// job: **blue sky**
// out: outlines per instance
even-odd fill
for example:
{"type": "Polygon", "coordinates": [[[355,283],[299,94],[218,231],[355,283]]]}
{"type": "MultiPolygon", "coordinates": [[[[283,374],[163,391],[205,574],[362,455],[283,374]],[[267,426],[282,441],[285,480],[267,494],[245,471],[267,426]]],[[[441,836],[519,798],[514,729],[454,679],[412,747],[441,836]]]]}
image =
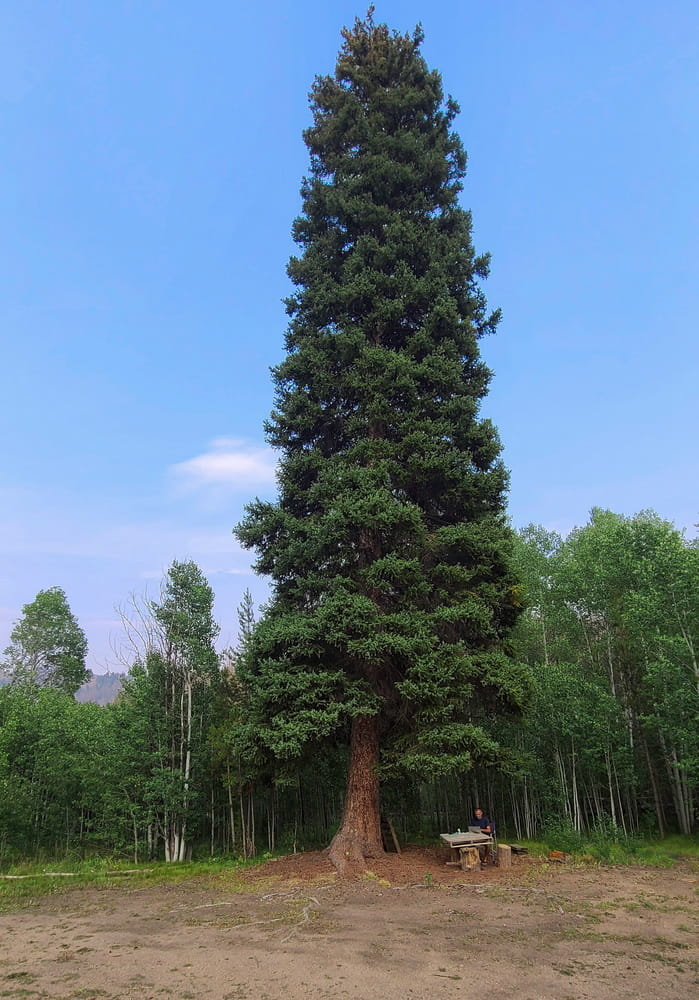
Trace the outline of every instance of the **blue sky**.
{"type": "MultiPolygon", "coordinates": [[[[344,0],[271,0],[264,5],[166,0],[5,0],[0,11],[0,304],[2,340],[0,523],[0,649],[21,609],[43,587],[62,586],[90,641],[89,665],[99,671],[116,664],[109,641],[120,642],[116,607],[132,593],[157,595],[159,577],[173,558],[194,558],[215,589],[222,644],[235,640],[237,605],[246,586],[260,601],[266,592],[230,533],[248,499],[274,492],[273,459],[264,443],[262,424],[273,403],[269,367],[281,359],[290,230],[308,157],[300,133],[309,122],[307,93],[315,73],[332,72],[343,26],[365,9],[344,0]]],[[[488,301],[504,310],[500,332],[482,345],[496,378],[483,409],[499,426],[512,478],[510,512],[515,526],[533,521],[566,533],[596,505],[630,514],[650,506],[692,535],[699,516],[697,456],[699,85],[699,8],[694,2],[468,2],[378,2],[376,18],[404,31],[423,21],[425,57],[463,108],[457,126],[470,157],[463,203],[473,211],[476,247],[493,253],[488,301]]]]}

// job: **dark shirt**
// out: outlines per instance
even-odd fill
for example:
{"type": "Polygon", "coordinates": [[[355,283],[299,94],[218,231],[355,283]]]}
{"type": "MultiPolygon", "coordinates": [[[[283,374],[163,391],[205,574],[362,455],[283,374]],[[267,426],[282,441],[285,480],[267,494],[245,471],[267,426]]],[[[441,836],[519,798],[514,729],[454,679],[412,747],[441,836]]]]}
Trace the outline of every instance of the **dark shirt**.
{"type": "Polygon", "coordinates": [[[471,821],[470,825],[475,826],[479,826],[483,831],[490,827],[490,831],[492,834],[493,825],[488,817],[484,816],[481,818],[473,817],[471,821]]]}

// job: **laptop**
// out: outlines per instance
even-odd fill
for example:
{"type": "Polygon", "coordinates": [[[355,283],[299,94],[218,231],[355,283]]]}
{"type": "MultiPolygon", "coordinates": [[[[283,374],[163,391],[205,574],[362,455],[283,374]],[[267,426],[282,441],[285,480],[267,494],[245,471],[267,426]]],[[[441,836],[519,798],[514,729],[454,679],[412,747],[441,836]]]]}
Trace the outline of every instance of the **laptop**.
{"type": "Polygon", "coordinates": [[[474,826],[472,825],[467,828],[469,833],[477,834],[487,836],[481,828],[480,826],[474,826]]]}

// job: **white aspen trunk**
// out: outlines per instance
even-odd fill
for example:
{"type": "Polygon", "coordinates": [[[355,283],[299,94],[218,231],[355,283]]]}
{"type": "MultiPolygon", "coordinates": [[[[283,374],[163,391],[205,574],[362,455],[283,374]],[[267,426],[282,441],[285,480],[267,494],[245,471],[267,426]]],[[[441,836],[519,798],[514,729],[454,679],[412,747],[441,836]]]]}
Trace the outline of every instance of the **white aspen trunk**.
{"type": "Polygon", "coordinates": [[[559,747],[556,745],[556,759],[558,768],[560,785],[564,799],[564,810],[567,817],[572,821],[572,817],[570,805],[568,797],[567,779],[561,752],[559,747]]]}
{"type": "Polygon", "coordinates": [[[614,792],[612,781],[611,758],[609,748],[605,748],[605,760],[610,798],[610,802],[611,816],[614,827],[617,827],[617,819],[614,792]]]}
{"type": "Polygon", "coordinates": [[[688,793],[687,794],[688,808],[691,825],[691,832],[693,835],[696,831],[696,826],[692,818],[696,816],[695,805],[695,798],[694,789],[689,784],[685,774],[685,779],[687,782],[688,793]]]}
{"type": "MultiPolygon", "coordinates": [[[[511,778],[510,785],[510,797],[512,809],[513,820],[517,837],[519,840],[522,837],[520,819],[519,797],[515,794],[515,785],[513,780],[511,778]]],[[[523,796],[524,791],[522,793],[523,796]]]]}
{"type": "Polygon", "coordinates": [[[644,734],[642,734],[642,741],[645,753],[647,764],[653,795],[656,814],[658,821],[660,835],[663,839],[665,835],[665,820],[662,811],[656,776],[653,768],[647,741],[644,734]]]}
{"type": "Polygon", "coordinates": [[[250,821],[249,820],[250,843],[250,854],[254,856],[256,852],[255,837],[256,839],[255,822],[254,801],[252,787],[250,787],[248,795],[248,809],[250,821]]]}
{"type": "Polygon", "coordinates": [[[662,730],[658,730],[658,737],[663,753],[663,759],[668,777],[674,805],[680,827],[681,832],[685,833],[684,826],[684,804],[679,783],[676,762],[677,760],[674,748],[669,753],[662,730]]]}
{"type": "Polygon", "coordinates": [[[683,770],[680,766],[675,748],[673,745],[668,762],[673,788],[673,796],[680,825],[680,829],[683,834],[687,835],[691,834],[691,818],[689,813],[686,793],[687,787],[683,770]]]}
{"type": "Polygon", "coordinates": [[[246,861],[248,857],[248,835],[245,817],[243,793],[242,786],[239,786],[239,805],[241,821],[241,834],[243,857],[246,861]]]}
{"type": "Polygon", "coordinates": [[[172,648],[169,645],[168,650],[167,660],[170,673],[170,688],[171,686],[170,699],[171,733],[170,742],[170,769],[174,771],[177,766],[176,739],[175,725],[177,700],[176,695],[175,664],[173,660],[172,648]]]}
{"type": "MultiPolygon", "coordinates": [[[[619,814],[623,831],[626,836],[628,832],[624,807],[619,782],[618,773],[614,759],[612,757],[611,759],[614,776],[614,781],[619,809],[619,814]]],[[[630,823],[632,819],[630,816],[629,821],[630,823]]]]}
{"type": "Polygon", "coordinates": [[[168,864],[173,861],[172,852],[172,831],[166,815],[165,819],[163,833],[164,841],[165,860],[168,864]]]}
{"type": "Polygon", "coordinates": [[[138,862],[138,835],[136,818],[135,813],[132,813],[132,823],[134,842],[134,863],[137,864],[138,862]]]}
{"type": "Polygon", "coordinates": [[[188,795],[191,772],[191,749],[192,727],[192,686],[191,677],[188,676],[185,684],[186,700],[186,727],[184,731],[185,748],[184,765],[183,769],[186,795],[188,795]]]}
{"type": "Polygon", "coordinates": [[[182,732],[184,756],[183,766],[184,792],[182,805],[183,817],[180,826],[178,853],[178,861],[186,861],[186,830],[189,800],[189,790],[191,774],[191,747],[192,725],[192,685],[191,676],[188,671],[183,688],[183,713],[186,705],[186,713],[182,719],[184,727],[182,732]]]}
{"type": "Polygon", "coordinates": [[[176,753],[175,770],[179,770],[182,775],[184,772],[185,745],[184,701],[185,695],[184,684],[180,690],[179,701],[179,733],[178,737],[179,741],[178,747],[176,753]]]}
{"type": "Polygon", "coordinates": [[[600,820],[606,813],[602,799],[600,789],[593,777],[586,784],[588,804],[595,816],[596,820],[600,820]]]}
{"type": "MultiPolygon", "coordinates": [[[[532,821],[532,817],[531,798],[528,784],[525,778],[523,785],[523,795],[524,823],[523,828],[527,837],[531,837],[532,821]]],[[[518,838],[522,834],[518,832],[518,838]]]]}
{"type": "Polygon", "coordinates": [[[577,616],[581,627],[587,648],[591,663],[595,664],[595,657],[590,640],[590,638],[582,614],[577,611],[577,616]]]}
{"type": "Polygon", "coordinates": [[[215,852],[214,848],[215,842],[215,810],[214,789],[212,783],[210,802],[210,857],[213,857],[215,852]]]}
{"type": "Polygon", "coordinates": [[[685,625],[686,619],[685,613],[680,611],[678,607],[676,597],[674,591],[672,591],[672,597],[676,615],[683,639],[690,655],[695,681],[696,691],[699,695],[699,662],[691,633],[685,625]]]}
{"type": "Polygon", "coordinates": [[[578,792],[574,745],[571,739],[571,750],[572,794],[573,818],[573,823],[575,830],[579,832],[582,828],[582,818],[578,792]]]}
{"type": "Polygon", "coordinates": [[[680,784],[682,789],[682,797],[684,804],[685,811],[686,829],[685,831],[686,835],[691,835],[693,831],[693,816],[692,793],[689,783],[686,770],[684,768],[680,768],[678,763],[680,784]]]}
{"type": "Polygon", "coordinates": [[[235,816],[233,801],[230,773],[230,765],[227,763],[227,786],[229,811],[230,831],[230,847],[232,851],[235,847],[236,841],[235,816]]]}
{"type": "Polygon", "coordinates": [[[607,649],[608,671],[609,671],[610,687],[613,698],[616,700],[617,696],[614,674],[613,658],[612,654],[610,633],[608,627],[606,631],[607,649]]]}
{"type": "Polygon", "coordinates": [[[177,860],[181,862],[185,861],[187,852],[186,843],[186,820],[183,820],[180,825],[178,840],[178,845],[177,860]]]}

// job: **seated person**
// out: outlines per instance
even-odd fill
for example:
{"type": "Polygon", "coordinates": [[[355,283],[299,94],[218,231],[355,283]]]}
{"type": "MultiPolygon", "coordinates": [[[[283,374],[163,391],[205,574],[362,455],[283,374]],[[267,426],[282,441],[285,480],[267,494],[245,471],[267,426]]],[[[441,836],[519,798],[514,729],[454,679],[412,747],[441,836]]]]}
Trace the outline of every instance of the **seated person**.
{"type": "MultiPolygon", "coordinates": [[[[469,825],[474,827],[478,826],[484,834],[494,837],[494,825],[488,817],[486,817],[482,809],[479,807],[474,810],[474,814],[469,825]]],[[[491,856],[491,850],[490,845],[485,845],[479,849],[483,863],[487,863],[491,856]]]]}

